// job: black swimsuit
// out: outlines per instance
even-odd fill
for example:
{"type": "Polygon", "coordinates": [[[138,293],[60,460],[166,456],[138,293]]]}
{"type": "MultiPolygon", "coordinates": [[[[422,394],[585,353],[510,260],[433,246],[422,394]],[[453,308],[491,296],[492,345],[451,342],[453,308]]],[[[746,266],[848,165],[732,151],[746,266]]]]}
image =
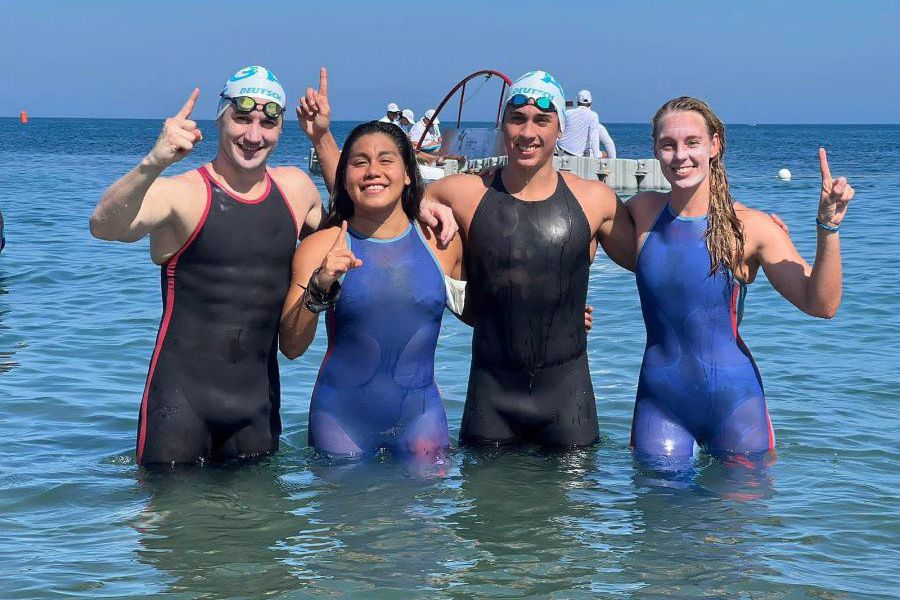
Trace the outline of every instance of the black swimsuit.
{"type": "Polygon", "coordinates": [[[468,283],[467,296],[474,313],[473,357],[459,443],[466,445],[505,445],[525,442],[551,446],[584,446],[595,442],[599,435],[594,394],[587,362],[584,317],[590,261],[591,228],[580,205],[559,174],[557,189],[544,201],[521,201],[505,191],[499,171],[477,208],[468,232],[466,262],[468,283]]]}
{"type": "Polygon", "coordinates": [[[161,284],[164,310],[140,410],[137,443],[138,463],[180,463],[207,460],[218,461],[266,454],[277,450],[280,431],[280,389],[277,359],[277,334],[282,305],[290,282],[291,262],[298,235],[297,224],[280,190],[268,175],[266,192],[256,200],[239,199],[224,191],[202,167],[199,171],[207,185],[207,206],[201,221],[185,245],[161,266],[161,284]]]}

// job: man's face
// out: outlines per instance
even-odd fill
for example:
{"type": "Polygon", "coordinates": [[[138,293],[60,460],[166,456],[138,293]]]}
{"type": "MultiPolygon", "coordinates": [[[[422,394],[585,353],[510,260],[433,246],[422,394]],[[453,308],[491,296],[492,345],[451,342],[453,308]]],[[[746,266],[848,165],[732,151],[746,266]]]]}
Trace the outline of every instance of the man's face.
{"type": "MultiPolygon", "coordinates": [[[[258,110],[247,113],[237,112],[234,106],[229,106],[219,119],[220,137],[220,152],[236,166],[245,169],[255,169],[265,164],[268,158],[275,149],[282,130],[283,116],[274,120],[258,110]]],[[[269,100],[256,98],[261,103],[269,100]]]]}
{"type": "Polygon", "coordinates": [[[399,118],[401,114],[400,112],[394,112],[389,111],[387,114],[388,118],[393,121],[397,121],[399,118]]]}
{"type": "Polygon", "coordinates": [[[556,111],[545,112],[531,104],[526,104],[518,108],[508,105],[505,110],[502,128],[504,142],[510,162],[515,163],[528,167],[537,167],[542,165],[552,158],[557,140],[560,136],[560,128],[559,119],[556,111]]]}

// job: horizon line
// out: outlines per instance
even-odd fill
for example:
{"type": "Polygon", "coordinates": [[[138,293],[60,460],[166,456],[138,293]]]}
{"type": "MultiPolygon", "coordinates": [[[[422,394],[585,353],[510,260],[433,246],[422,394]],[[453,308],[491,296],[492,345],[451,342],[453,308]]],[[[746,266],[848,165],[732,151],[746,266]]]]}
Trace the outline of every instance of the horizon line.
{"type": "MultiPolygon", "coordinates": [[[[726,125],[737,125],[758,126],[781,125],[790,126],[797,125],[844,126],[899,126],[900,122],[833,122],[829,123],[817,122],[734,122],[726,122],[726,125]]],[[[95,117],[73,116],[35,116],[28,114],[28,121],[37,120],[107,120],[156,121],[164,120],[169,117],[95,117]]],[[[606,124],[623,125],[650,125],[650,120],[646,121],[602,121],[606,124]]],[[[363,123],[368,121],[361,119],[337,119],[331,123],[363,123]]],[[[462,123],[490,123],[494,119],[482,121],[478,120],[463,120],[462,123]]],[[[9,120],[20,121],[20,116],[2,116],[0,120],[9,120]]],[[[196,121],[214,122],[215,118],[201,118],[196,121]]],[[[285,119],[286,122],[298,122],[298,119],[285,119]]]]}

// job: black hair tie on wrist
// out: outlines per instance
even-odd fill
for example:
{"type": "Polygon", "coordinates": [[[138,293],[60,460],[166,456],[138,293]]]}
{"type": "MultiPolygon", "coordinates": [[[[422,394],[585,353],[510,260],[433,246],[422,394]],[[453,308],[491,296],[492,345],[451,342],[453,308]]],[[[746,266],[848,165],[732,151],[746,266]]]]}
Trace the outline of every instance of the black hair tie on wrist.
{"type": "Polygon", "coordinates": [[[322,289],[316,281],[316,277],[323,267],[319,267],[312,273],[305,292],[306,297],[304,305],[310,312],[319,313],[331,308],[336,302],[340,295],[341,287],[338,281],[333,282],[327,291],[322,289]]]}

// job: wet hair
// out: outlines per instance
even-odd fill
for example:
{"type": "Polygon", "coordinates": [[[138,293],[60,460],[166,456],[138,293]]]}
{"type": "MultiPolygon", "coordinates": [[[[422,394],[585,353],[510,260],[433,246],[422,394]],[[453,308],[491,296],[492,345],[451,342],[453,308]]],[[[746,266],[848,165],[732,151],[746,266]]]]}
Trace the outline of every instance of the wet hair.
{"type": "Polygon", "coordinates": [[[744,248],[744,237],[742,225],[734,210],[734,199],[730,193],[724,161],[724,155],[726,147],[725,125],[704,101],[692,97],[682,96],[667,102],[654,114],[652,135],[655,146],[658,137],[661,120],[668,114],[691,111],[700,115],[705,121],[709,137],[718,134],[720,148],[716,156],[710,159],[710,202],[706,235],[706,243],[710,257],[710,266],[709,275],[713,275],[720,267],[724,267],[729,273],[729,279],[733,278],[743,260],[744,248]]]}
{"type": "Polygon", "coordinates": [[[418,169],[414,149],[409,139],[403,130],[395,124],[376,121],[371,121],[357,126],[349,134],[339,158],[334,185],[331,196],[325,226],[340,226],[341,221],[350,219],[354,213],[353,201],[346,189],[345,180],[351,149],[356,142],[364,136],[379,133],[389,137],[395,144],[403,161],[405,170],[410,182],[402,191],[401,204],[404,212],[411,221],[417,217],[424,194],[424,185],[418,169]]]}

